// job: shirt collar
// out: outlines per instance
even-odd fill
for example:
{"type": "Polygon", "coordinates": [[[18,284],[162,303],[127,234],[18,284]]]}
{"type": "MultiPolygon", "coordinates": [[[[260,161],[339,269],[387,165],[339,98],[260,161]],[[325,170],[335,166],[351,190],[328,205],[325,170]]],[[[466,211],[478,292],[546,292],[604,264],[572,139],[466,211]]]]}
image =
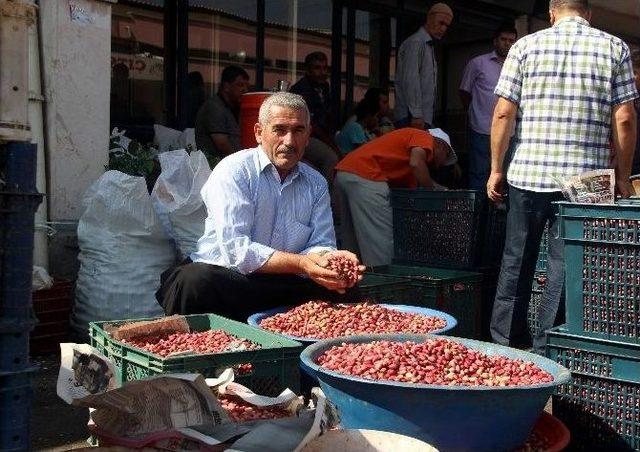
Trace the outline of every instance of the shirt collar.
{"type": "Polygon", "coordinates": [[[490,53],[490,59],[493,60],[499,61],[500,59],[500,58],[496,52],[495,50],[490,53]]]}
{"type": "Polygon", "coordinates": [[[569,16],[556,21],[553,26],[554,27],[567,24],[570,23],[577,23],[581,25],[588,26],[590,26],[589,22],[585,19],[579,16],[569,16]]]}
{"type": "Polygon", "coordinates": [[[433,40],[433,39],[423,26],[420,27],[420,32],[426,42],[432,42],[433,40]]]}
{"type": "MultiPolygon", "coordinates": [[[[277,170],[270,160],[262,146],[258,144],[258,159],[259,171],[260,173],[264,172],[266,168],[271,167],[273,173],[277,175],[279,180],[279,176],[277,170]]],[[[299,176],[300,172],[300,165],[296,164],[285,180],[293,180],[299,176]]]]}

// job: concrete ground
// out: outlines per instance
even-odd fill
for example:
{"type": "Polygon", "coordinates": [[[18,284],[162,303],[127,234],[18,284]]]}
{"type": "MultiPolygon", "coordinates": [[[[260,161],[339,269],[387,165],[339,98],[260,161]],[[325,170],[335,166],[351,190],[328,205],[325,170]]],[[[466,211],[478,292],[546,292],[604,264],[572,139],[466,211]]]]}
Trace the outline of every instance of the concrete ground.
{"type": "Polygon", "coordinates": [[[34,374],[32,381],[34,392],[34,402],[32,407],[31,426],[32,450],[47,451],[63,451],[87,447],[86,439],[89,435],[86,428],[88,417],[88,409],[71,406],[58,397],[56,391],[56,385],[60,361],[58,353],[45,356],[32,358],[33,364],[39,366],[40,370],[34,374]]]}

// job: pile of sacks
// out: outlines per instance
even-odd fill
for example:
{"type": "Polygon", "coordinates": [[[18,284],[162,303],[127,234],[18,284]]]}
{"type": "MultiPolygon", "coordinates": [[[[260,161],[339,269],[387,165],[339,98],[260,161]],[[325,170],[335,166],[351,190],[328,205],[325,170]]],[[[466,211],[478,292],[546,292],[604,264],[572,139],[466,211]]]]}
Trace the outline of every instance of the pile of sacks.
{"type": "MultiPolygon", "coordinates": [[[[157,160],[160,166],[160,174],[149,195],[146,178],[112,170],[104,173],[87,191],[83,199],[83,212],[80,218],[77,233],[80,250],[79,257],[80,265],[76,287],[76,297],[71,323],[78,334],[86,335],[88,322],[95,321],[156,317],[164,314],[154,295],[160,284],[161,273],[186,257],[194,250],[204,230],[206,211],[200,192],[211,172],[207,159],[201,151],[171,150],[176,144],[188,149],[194,149],[192,128],[182,133],[156,125],[157,160]]],[[[114,132],[115,141],[125,153],[130,141],[122,133],[114,132]]]]}

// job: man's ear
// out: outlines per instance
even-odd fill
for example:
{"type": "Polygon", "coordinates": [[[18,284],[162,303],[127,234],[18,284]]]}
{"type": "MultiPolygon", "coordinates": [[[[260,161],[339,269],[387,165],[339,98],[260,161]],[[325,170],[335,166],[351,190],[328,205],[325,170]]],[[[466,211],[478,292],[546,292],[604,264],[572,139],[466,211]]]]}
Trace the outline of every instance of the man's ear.
{"type": "Polygon", "coordinates": [[[256,141],[259,144],[261,144],[261,139],[262,127],[260,123],[256,123],[255,125],[254,123],[254,133],[256,141]]]}

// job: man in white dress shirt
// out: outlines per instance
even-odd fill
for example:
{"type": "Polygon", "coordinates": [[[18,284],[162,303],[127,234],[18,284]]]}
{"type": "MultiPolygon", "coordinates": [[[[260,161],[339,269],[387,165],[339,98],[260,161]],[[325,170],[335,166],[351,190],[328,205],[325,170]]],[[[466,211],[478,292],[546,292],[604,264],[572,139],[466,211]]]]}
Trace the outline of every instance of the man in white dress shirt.
{"type": "Polygon", "coordinates": [[[259,121],[254,128],[258,147],[241,151],[225,158],[216,166],[201,192],[208,212],[204,234],[198,242],[197,250],[182,264],[163,273],[161,287],[156,296],[167,314],[186,314],[212,312],[231,318],[244,321],[251,313],[279,306],[297,304],[313,299],[331,299],[336,293],[343,293],[353,285],[339,278],[336,272],[326,268],[328,256],[341,253],[357,260],[356,256],[346,251],[337,251],[327,183],[322,175],[301,161],[310,135],[309,112],[303,99],[295,94],[283,92],[272,95],[264,102],[259,113],[259,121]]]}

